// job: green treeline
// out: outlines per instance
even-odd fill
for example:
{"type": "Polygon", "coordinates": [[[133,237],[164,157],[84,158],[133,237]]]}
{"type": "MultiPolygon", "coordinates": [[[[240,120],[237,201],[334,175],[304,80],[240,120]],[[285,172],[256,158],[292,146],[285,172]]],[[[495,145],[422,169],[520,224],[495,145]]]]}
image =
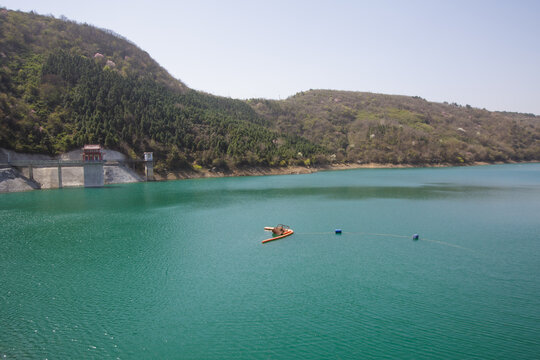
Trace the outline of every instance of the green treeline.
{"type": "MultiPolygon", "coordinates": [[[[313,160],[309,158],[324,152],[322,148],[296,136],[283,136],[266,128],[266,120],[254,112],[250,106],[243,101],[221,98],[191,90],[180,93],[154,81],[130,75],[121,75],[101,59],[93,59],[59,50],[45,56],[32,56],[24,64],[19,72],[16,82],[22,98],[27,106],[28,113],[11,113],[9,117],[16,121],[2,122],[4,136],[0,140],[0,146],[26,152],[45,152],[52,154],[64,152],[88,143],[96,143],[131,154],[140,154],[144,151],[155,151],[157,159],[162,159],[157,169],[170,170],[189,167],[194,163],[208,167],[215,166],[223,168],[246,165],[276,166],[313,160]]],[[[3,110],[10,111],[9,105],[3,110]]]]}

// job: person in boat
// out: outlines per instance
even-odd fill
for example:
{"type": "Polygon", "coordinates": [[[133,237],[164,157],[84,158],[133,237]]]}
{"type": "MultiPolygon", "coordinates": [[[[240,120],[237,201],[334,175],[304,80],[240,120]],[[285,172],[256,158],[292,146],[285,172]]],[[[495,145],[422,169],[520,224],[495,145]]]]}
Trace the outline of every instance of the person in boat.
{"type": "Polygon", "coordinates": [[[279,235],[283,235],[285,232],[285,231],[289,229],[289,227],[285,225],[280,224],[278,225],[272,229],[273,234],[279,235]]]}

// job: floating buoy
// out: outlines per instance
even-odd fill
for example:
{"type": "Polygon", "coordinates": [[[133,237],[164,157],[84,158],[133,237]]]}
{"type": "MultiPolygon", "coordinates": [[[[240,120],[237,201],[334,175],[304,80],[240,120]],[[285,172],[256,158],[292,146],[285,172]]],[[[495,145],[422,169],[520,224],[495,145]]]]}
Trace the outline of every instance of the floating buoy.
{"type": "Polygon", "coordinates": [[[414,239],[412,240],[419,240],[419,235],[418,234],[414,234],[412,238],[414,239]]]}
{"type": "Polygon", "coordinates": [[[335,234],[342,234],[342,230],[340,229],[335,229],[335,234]]]}

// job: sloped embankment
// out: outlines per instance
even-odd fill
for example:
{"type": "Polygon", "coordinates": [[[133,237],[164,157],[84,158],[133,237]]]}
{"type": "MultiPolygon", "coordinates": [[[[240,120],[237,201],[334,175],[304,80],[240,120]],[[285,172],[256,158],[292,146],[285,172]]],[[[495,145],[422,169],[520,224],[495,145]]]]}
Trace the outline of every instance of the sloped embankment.
{"type": "Polygon", "coordinates": [[[39,189],[39,185],[35,182],[21,175],[19,172],[12,168],[5,168],[0,170],[0,193],[29,191],[30,190],[39,189]]]}

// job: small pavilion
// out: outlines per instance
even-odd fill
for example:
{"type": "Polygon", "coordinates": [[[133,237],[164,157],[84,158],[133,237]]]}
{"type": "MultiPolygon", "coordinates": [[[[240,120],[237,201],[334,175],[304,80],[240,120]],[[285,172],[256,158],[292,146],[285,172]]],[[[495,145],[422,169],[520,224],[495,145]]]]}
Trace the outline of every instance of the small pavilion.
{"type": "Polygon", "coordinates": [[[85,145],[83,149],[83,160],[84,162],[95,161],[102,161],[103,159],[102,153],[102,149],[100,145],[90,144],[89,145],[85,145]]]}

